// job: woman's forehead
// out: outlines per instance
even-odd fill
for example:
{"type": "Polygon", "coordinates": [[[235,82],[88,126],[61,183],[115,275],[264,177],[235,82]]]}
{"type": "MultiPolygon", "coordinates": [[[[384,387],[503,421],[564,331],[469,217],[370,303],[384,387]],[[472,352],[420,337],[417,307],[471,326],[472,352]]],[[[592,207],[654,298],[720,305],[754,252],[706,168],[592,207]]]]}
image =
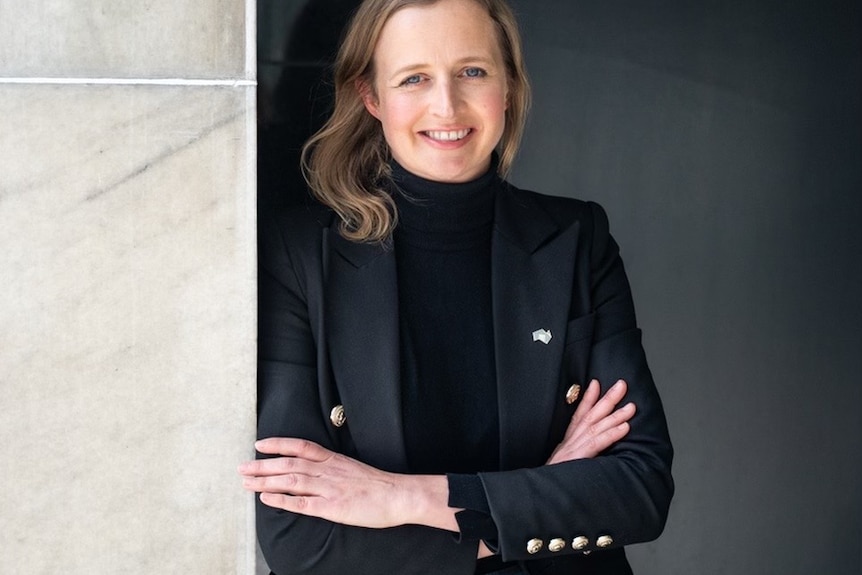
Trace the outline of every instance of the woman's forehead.
{"type": "Polygon", "coordinates": [[[374,57],[378,65],[394,64],[399,66],[406,61],[414,61],[418,64],[429,64],[443,60],[455,62],[472,58],[495,60],[500,57],[500,46],[495,24],[485,9],[473,0],[442,0],[433,4],[408,6],[400,9],[391,15],[384,25],[374,51],[374,57]]]}

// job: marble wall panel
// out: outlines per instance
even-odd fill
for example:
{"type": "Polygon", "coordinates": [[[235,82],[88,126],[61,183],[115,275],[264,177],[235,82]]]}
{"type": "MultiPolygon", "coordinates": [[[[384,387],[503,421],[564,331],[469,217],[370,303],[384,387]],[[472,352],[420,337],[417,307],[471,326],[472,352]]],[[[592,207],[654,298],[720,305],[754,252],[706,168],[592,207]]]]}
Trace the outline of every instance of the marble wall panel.
{"type": "Polygon", "coordinates": [[[0,76],[13,77],[213,78],[244,78],[246,73],[246,2],[230,0],[45,0],[34,2],[24,0],[0,0],[0,76]]]}
{"type": "Polygon", "coordinates": [[[251,454],[254,431],[255,296],[254,149],[254,88],[201,87],[0,85],[0,164],[0,266],[4,294],[0,306],[0,573],[253,574],[254,554],[252,497],[241,490],[235,465],[251,454]]]}

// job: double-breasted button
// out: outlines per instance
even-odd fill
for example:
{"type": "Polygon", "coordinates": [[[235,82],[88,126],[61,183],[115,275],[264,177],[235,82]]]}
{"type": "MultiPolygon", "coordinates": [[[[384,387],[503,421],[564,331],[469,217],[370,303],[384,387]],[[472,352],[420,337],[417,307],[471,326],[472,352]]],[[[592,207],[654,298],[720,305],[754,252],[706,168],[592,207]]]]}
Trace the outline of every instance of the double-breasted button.
{"type": "Polygon", "coordinates": [[[530,554],[536,554],[542,549],[544,544],[542,540],[537,538],[533,538],[527,542],[527,552],[530,554]]]}
{"type": "Polygon", "coordinates": [[[608,547],[613,544],[613,538],[608,535],[603,535],[598,537],[596,541],[596,545],[600,548],[604,548],[608,547]]]}
{"type": "Polygon", "coordinates": [[[589,545],[589,541],[587,537],[583,536],[578,536],[573,539],[572,544],[572,548],[579,551],[585,549],[589,545]]]}
{"type": "Polygon", "coordinates": [[[549,542],[548,547],[549,551],[554,552],[558,552],[565,548],[566,543],[564,539],[560,538],[554,538],[549,542]]]}
{"type": "Polygon", "coordinates": [[[574,384],[567,390],[565,398],[567,403],[571,405],[577,401],[580,395],[581,391],[581,386],[578,384],[574,384]]]}
{"type": "Polygon", "coordinates": [[[332,408],[330,415],[330,420],[333,426],[339,428],[343,426],[346,422],[346,416],[345,411],[343,405],[339,404],[332,408]]]}

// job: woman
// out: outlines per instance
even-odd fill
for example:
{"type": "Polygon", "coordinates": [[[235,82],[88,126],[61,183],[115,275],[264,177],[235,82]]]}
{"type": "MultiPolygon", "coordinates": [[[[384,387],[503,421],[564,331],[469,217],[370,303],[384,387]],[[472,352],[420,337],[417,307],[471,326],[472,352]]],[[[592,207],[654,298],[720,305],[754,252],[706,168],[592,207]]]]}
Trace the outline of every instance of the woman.
{"type": "Polygon", "coordinates": [[[273,573],[425,574],[520,573],[631,573],[622,546],[656,537],[663,528],[673,488],[670,472],[672,453],[662,408],[643,354],[627,281],[603,211],[597,205],[518,190],[501,179],[511,165],[523,128],[529,98],[516,23],[504,0],[365,0],[349,26],[335,66],[336,105],[330,121],[306,146],[305,169],[310,186],[325,207],[282,215],[261,226],[258,451],[264,458],[241,465],[245,488],[259,493],[257,535],[273,573]]]}

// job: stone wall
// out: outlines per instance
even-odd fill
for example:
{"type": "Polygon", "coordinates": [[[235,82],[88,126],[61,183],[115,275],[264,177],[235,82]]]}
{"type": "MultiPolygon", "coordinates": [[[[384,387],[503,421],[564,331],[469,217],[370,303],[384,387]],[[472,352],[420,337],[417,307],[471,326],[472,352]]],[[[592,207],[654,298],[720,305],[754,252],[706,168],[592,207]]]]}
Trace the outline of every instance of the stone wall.
{"type": "Polygon", "coordinates": [[[3,277],[0,324],[0,573],[55,574],[250,574],[254,572],[253,498],[241,490],[235,466],[251,454],[254,431],[255,281],[255,141],[254,4],[224,0],[52,0],[41,2],[2,0],[0,6],[0,273],[3,277]]]}

